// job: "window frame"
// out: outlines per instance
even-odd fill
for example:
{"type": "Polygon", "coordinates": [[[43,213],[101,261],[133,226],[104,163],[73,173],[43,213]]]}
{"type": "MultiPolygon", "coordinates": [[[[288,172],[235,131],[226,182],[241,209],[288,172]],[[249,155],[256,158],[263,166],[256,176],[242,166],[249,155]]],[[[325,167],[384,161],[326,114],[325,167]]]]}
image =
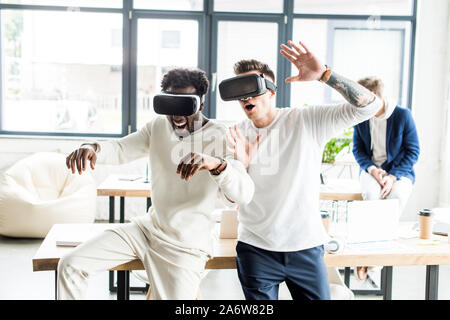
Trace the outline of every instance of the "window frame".
{"type": "MultiPolygon", "coordinates": [[[[217,45],[218,25],[219,21],[240,21],[273,22],[278,23],[278,39],[279,43],[285,43],[293,37],[293,19],[365,20],[374,17],[369,15],[312,14],[294,13],[294,4],[292,0],[284,0],[282,13],[247,13],[214,11],[214,0],[203,0],[203,11],[197,11],[133,9],[133,0],[123,0],[122,8],[79,7],[35,5],[0,4],[0,12],[5,9],[57,11],[71,11],[109,13],[121,13],[123,21],[122,36],[123,55],[122,70],[122,129],[120,134],[88,133],[8,131],[1,129],[2,114],[3,90],[0,76],[0,136],[13,136],[90,137],[108,138],[123,137],[136,130],[137,68],[137,19],[178,19],[197,20],[199,24],[198,41],[198,67],[205,71],[211,82],[214,74],[217,70],[217,45]]],[[[376,16],[381,22],[388,21],[405,21],[410,23],[409,56],[409,66],[404,67],[409,70],[406,84],[400,87],[408,86],[406,90],[401,89],[407,93],[406,102],[406,107],[411,108],[414,73],[414,59],[417,17],[417,0],[413,0],[412,15],[406,16],[376,16]]],[[[277,57],[277,81],[278,85],[277,106],[282,107],[290,107],[291,85],[283,81],[291,75],[291,64],[278,53],[277,57]]],[[[211,87],[205,99],[205,108],[203,112],[208,118],[215,118],[216,112],[216,101],[217,91],[211,87]]],[[[0,63],[0,75],[3,67],[0,63]]]]}

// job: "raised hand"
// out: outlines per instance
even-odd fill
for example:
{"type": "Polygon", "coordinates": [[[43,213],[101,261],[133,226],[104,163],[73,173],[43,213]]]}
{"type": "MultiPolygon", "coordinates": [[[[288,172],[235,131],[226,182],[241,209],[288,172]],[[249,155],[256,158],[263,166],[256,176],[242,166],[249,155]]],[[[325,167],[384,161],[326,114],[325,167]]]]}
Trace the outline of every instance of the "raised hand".
{"type": "Polygon", "coordinates": [[[303,43],[299,40],[299,45],[294,44],[292,41],[288,41],[288,43],[291,47],[281,43],[281,48],[280,52],[285,58],[295,65],[298,70],[298,75],[289,77],[285,79],[285,82],[304,81],[310,81],[319,80],[322,76],[326,69],[326,68],[303,43]]]}
{"type": "Polygon", "coordinates": [[[258,135],[257,139],[254,142],[250,143],[247,138],[244,137],[237,126],[236,124],[234,127],[229,127],[230,135],[226,135],[230,146],[229,147],[230,151],[234,153],[235,158],[243,163],[246,168],[248,168],[252,157],[257,150],[260,142],[262,138],[262,134],[258,135]]]}
{"type": "Polygon", "coordinates": [[[66,157],[66,164],[67,168],[72,170],[72,174],[75,174],[76,169],[80,175],[86,170],[87,166],[87,162],[89,159],[91,169],[93,170],[95,169],[95,165],[97,158],[96,154],[93,148],[96,148],[94,147],[87,146],[83,146],[78,149],[74,151],[66,157]]]}

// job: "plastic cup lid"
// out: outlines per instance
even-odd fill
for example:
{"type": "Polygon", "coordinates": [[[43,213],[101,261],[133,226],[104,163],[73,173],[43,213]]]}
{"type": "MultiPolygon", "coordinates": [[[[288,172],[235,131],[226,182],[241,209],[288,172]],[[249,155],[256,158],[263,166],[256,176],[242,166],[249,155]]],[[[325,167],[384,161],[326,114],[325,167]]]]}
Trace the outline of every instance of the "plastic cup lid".
{"type": "Polygon", "coordinates": [[[418,215],[425,216],[431,216],[433,213],[431,209],[423,209],[419,211],[418,215]]]}

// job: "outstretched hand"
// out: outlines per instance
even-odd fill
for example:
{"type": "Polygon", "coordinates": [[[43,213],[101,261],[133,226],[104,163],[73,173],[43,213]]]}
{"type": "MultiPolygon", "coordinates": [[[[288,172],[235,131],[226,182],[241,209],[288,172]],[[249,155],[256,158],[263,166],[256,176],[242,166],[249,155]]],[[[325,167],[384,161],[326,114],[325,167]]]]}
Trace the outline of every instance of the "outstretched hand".
{"type": "Polygon", "coordinates": [[[201,170],[212,170],[216,168],[220,165],[220,161],[218,158],[214,157],[204,154],[194,152],[190,152],[180,160],[179,164],[175,173],[180,174],[181,179],[188,181],[196,174],[201,170]]]}
{"type": "Polygon", "coordinates": [[[295,43],[289,40],[288,43],[291,47],[284,44],[280,44],[282,49],[280,51],[283,56],[293,64],[295,65],[298,70],[298,75],[289,77],[285,79],[285,82],[306,81],[310,81],[319,80],[322,76],[326,70],[326,68],[303,43],[299,40],[299,45],[293,44],[295,43]]]}
{"type": "Polygon", "coordinates": [[[230,151],[234,153],[235,158],[240,161],[244,164],[245,168],[248,168],[252,157],[257,150],[260,142],[262,138],[262,134],[258,135],[258,136],[254,142],[249,142],[247,138],[243,136],[236,124],[235,126],[229,128],[230,133],[227,137],[229,145],[228,147],[230,151]]]}
{"type": "Polygon", "coordinates": [[[67,168],[71,170],[74,175],[76,170],[81,175],[83,171],[87,170],[87,163],[89,160],[91,169],[93,170],[95,169],[95,165],[97,158],[96,154],[91,148],[87,147],[82,147],[72,152],[66,159],[66,164],[67,168]]]}

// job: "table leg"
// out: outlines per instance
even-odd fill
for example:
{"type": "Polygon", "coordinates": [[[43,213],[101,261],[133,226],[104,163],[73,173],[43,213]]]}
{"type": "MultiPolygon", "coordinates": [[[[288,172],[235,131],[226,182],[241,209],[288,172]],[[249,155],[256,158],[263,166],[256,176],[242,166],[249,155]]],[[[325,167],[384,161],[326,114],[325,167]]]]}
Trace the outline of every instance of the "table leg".
{"type": "Polygon", "coordinates": [[[150,197],[146,199],[147,211],[147,213],[152,204],[151,198],[150,197]]]}
{"type": "Polygon", "coordinates": [[[426,268],[426,286],[425,299],[428,300],[437,300],[438,298],[438,289],[439,269],[439,265],[427,265],[426,268]]]}
{"type": "Polygon", "coordinates": [[[351,268],[349,267],[345,267],[344,272],[344,283],[349,289],[350,287],[350,282],[351,268]]]}
{"type": "Polygon", "coordinates": [[[391,266],[384,266],[382,270],[381,279],[383,295],[383,299],[386,300],[392,300],[392,281],[393,267],[391,266]]]}
{"type": "Polygon", "coordinates": [[[58,275],[57,270],[55,270],[55,300],[58,300],[57,287],[57,283],[58,275]]]}
{"type": "Polygon", "coordinates": [[[120,221],[118,222],[123,223],[124,223],[125,219],[125,199],[124,197],[120,197],[120,221]]]}
{"type": "Polygon", "coordinates": [[[118,274],[117,279],[117,300],[129,300],[129,271],[118,271],[117,274],[118,274]]]}
{"type": "Polygon", "coordinates": [[[115,217],[115,198],[114,196],[110,196],[109,199],[109,223],[114,223],[115,217]]]}

